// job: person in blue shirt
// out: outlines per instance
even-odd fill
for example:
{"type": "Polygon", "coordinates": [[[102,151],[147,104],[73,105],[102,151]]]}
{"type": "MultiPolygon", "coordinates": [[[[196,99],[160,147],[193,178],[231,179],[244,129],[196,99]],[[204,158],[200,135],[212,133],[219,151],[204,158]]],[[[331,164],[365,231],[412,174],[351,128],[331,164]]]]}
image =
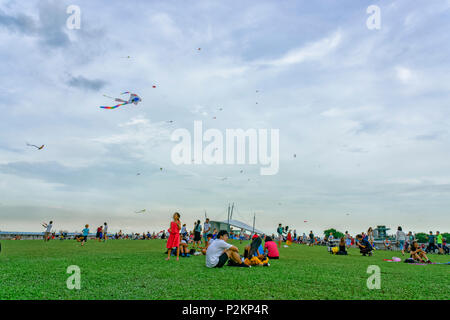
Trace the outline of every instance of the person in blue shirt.
{"type": "Polygon", "coordinates": [[[372,252],[373,248],[368,239],[362,237],[362,235],[358,234],[356,237],[358,241],[357,244],[357,245],[360,249],[360,253],[364,256],[369,255],[367,256],[372,256],[372,252]]]}
{"type": "Polygon", "coordinates": [[[82,231],[83,238],[81,242],[81,245],[82,247],[87,240],[89,232],[89,226],[90,225],[86,224],[84,229],[82,231]]]}

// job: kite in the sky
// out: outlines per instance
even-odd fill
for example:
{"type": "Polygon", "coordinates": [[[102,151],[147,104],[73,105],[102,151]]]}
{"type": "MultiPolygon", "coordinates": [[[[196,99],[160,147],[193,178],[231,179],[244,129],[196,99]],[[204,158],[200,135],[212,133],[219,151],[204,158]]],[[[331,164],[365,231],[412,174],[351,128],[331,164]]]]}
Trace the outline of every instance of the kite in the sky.
{"type": "MultiPolygon", "coordinates": [[[[119,98],[113,98],[114,100],[118,102],[122,102],[120,104],[113,106],[100,106],[100,108],[109,109],[114,109],[124,105],[131,104],[133,104],[132,103],[136,105],[143,100],[136,94],[128,92],[125,92],[121,94],[130,94],[130,96],[128,100],[124,100],[119,98]]],[[[104,95],[105,97],[112,98],[106,95],[104,95]]]]}
{"type": "Polygon", "coordinates": [[[27,146],[32,146],[38,149],[39,150],[43,149],[45,145],[39,146],[41,147],[31,144],[27,143],[27,146]]]}
{"type": "Polygon", "coordinates": [[[296,158],[296,154],[292,155],[295,157],[293,158],[296,158]]]}
{"type": "Polygon", "coordinates": [[[136,213],[142,213],[146,212],[146,209],[142,209],[144,210],[136,211],[134,212],[136,213]]]}

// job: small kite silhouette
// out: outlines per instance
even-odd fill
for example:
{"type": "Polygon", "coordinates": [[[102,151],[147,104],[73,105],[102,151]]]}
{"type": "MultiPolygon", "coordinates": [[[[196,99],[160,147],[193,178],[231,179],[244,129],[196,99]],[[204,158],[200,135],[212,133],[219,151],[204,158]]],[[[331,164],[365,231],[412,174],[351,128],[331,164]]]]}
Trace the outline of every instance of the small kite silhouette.
{"type": "Polygon", "coordinates": [[[39,146],[41,147],[31,144],[27,143],[27,146],[31,146],[37,148],[39,150],[43,149],[45,145],[39,146]]]}

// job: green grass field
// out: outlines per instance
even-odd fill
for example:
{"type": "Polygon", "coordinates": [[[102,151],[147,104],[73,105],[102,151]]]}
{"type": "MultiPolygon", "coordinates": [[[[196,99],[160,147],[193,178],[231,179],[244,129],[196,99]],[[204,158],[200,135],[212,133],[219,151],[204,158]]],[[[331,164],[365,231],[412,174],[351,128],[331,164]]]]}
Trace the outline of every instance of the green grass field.
{"type": "MultiPolygon", "coordinates": [[[[381,259],[401,254],[384,251],[375,251],[373,257],[362,257],[356,249],[349,249],[349,256],[332,256],[326,251],[326,247],[310,247],[295,244],[288,248],[280,248],[280,260],[272,260],[270,267],[235,268],[226,266],[220,269],[205,268],[205,256],[194,256],[176,261],[174,257],[169,261],[164,260],[165,243],[160,240],[112,240],[106,243],[90,241],[84,247],[72,240],[61,241],[55,240],[48,243],[41,241],[2,241],[2,251],[0,255],[0,299],[185,299],[189,300],[204,299],[440,299],[448,300],[450,296],[450,265],[411,265],[403,263],[388,263],[381,259]],[[78,265],[81,269],[81,290],[69,290],[65,284],[70,275],[65,272],[70,265],[78,265]],[[369,275],[366,268],[370,265],[378,265],[381,269],[381,289],[369,290],[366,285],[369,275]]],[[[450,262],[450,256],[430,255],[432,262],[450,262]]],[[[235,241],[241,252],[244,245],[235,241]]]]}

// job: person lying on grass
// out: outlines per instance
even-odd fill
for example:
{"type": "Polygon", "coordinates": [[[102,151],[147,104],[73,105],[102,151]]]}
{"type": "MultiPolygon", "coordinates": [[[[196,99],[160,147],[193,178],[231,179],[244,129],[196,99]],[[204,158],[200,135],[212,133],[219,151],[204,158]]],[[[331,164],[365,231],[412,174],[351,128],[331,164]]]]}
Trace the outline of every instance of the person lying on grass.
{"type": "Polygon", "coordinates": [[[372,256],[372,252],[373,248],[367,238],[363,238],[363,236],[359,234],[356,237],[358,241],[357,244],[357,245],[360,249],[360,253],[364,256],[368,255],[371,256],[372,256]]]}
{"type": "Polygon", "coordinates": [[[269,259],[279,259],[279,253],[278,248],[276,244],[272,239],[270,236],[267,236],[265,240],[264,251],[267,255],[269,259]]]}
{"type": "Polygon", "coordinates": [[[224,266],[228,259],[233,262],[233,266],[246,267],[250,267],[243,263],[239,254],[238,248],[226,242],[228,239],[228,232],[225,230],[220,230],[217,235],[217,239],[211,242],[206,251],[206,267],[211,268],[219,268],[224,266]]]}
{"type": "Polygon", "coordinates": [[[424,250],[419,247],[417,241],[413,241],[410,247],[410,251],[411,257],[412,258],[416,261],[426,263],[431,263],[431,262],[428,258],[424,250]]]}
{"type": "Polygon", "coordinates": [[[206,246],[204,247],[200,247],[201,251],[203,255],[206,255],[206,252],[209,246],[213,240],[213,234],[209,233],[208,235],[207,233],[206,240],[207,238],[206,246]]]}

